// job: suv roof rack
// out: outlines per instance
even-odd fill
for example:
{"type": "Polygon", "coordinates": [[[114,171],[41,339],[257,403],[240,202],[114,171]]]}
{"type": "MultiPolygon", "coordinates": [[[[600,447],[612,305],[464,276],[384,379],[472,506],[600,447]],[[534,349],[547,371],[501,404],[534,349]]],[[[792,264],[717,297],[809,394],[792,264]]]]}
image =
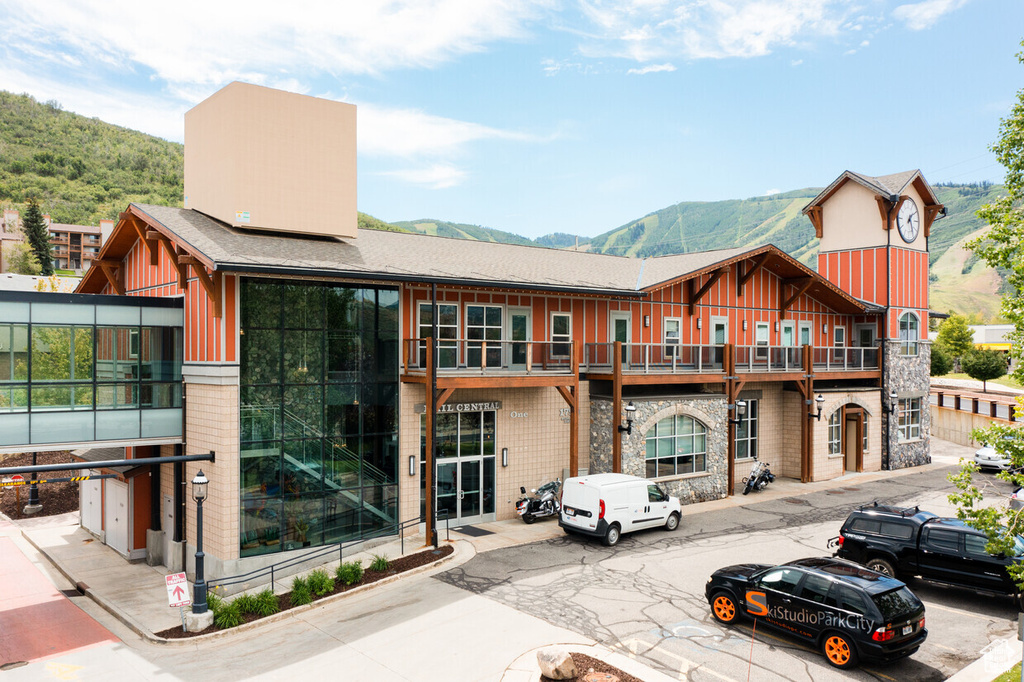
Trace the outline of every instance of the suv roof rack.
{"type": "Polygon", "coordinates": [[[921,512],[918,505],[912,508],[887,505],[880,505],[877,499],[870,505],[862,505],[858,507],[858,511],[874,511],[892,514],[897,514],[903,517],[913,516],[921,512]]]}

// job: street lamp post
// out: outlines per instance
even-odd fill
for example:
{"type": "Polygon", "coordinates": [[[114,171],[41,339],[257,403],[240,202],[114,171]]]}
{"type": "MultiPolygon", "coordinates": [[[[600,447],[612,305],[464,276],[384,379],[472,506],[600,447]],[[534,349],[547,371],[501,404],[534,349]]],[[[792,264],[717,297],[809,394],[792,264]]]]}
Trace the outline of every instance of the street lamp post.
{"type": "Polygon", "coordinates": [[[192,498],[197,502],[197,550],[195,555],[196,577],[194,589],[195,597],[192,607],[193,614],[202,614],[207,612],[207,587],[204,575],[204,553],[202,547],[203,534],[202,517],[203,502],[207,498],[208,480],[201,469],[192,480],[193,490],[192,498]]]}

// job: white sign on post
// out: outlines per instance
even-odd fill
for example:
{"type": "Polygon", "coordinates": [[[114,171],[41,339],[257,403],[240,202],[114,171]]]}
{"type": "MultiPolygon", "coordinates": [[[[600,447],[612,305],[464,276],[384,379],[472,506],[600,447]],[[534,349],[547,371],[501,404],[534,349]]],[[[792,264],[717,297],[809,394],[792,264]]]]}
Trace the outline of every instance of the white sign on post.
{"type": "Polygon", "coordinates": [[[171,607],[181,607],[190,605],[192,603],[188,589],[188,585],[185,572],[165,576],[169,605],[171,607]]]}

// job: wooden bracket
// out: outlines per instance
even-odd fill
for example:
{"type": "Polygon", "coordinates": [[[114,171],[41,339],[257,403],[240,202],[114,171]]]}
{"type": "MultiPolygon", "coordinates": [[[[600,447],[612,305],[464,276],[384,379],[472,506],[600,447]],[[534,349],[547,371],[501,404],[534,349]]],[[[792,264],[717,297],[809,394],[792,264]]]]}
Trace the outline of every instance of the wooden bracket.
{"type": "Polygon", "coordinates": [[[821,206],[816,206],[810,207],[807,212],[807,216],[814,227],[816,237],[820,239],[823,235],[823,210],[821,206]]]}
{"type": "Polygon", "coordinates": [[[158,251],[159,247],[157,241],[147,236],[147,227],[133,214],[126,212],[120,213],[120,218],[132,225],[135,229],[149,256],[149,263],[152,267],[158,265],[159,252],[158,251]]]}
{"type": "Polygon", "coordinates": [[[737,290],[737,296],[742,296],[744,286],[766,263],[770,256],[770,252],[766,252],[755,258],[751,269],[739,276],[739,268],[741,264],[736,265],[738,269],[737,290]]]}
{"type": "Polygon", "coordinates": [[[577,401],[572,386],[555,386],[556,389],[570,407],[574,411],[577,407],[577,401]]]}
{"type": "MultiPolygon", "coordinates": [[[[727,267],[715,271],[700,289],[690,295],[688,304],[689,306],[689,315],[695,315],[696,305],[699,301],[721,277],[729,271],[727,267]]],[[[690,279],[688,282],[689,291],[692,292],[694,280],[690,279]]]]}
{"type": "Polygon", "coordinates": [[[125,290],[123,280],[123,269],[120,262],[103,259],[98,259],[93,261],[93,265],[99,265],[108,282],[117,295],[125,295],[125,290]]]}
{"type": "Polygon", "coordinates": [[[440,407],[444,405],[454,392],[456,390],[453,388],[445,388],[438,392],[437,397],[435,401],[435,410],[440,407]]]}
{"type": "Polygon", "coordinates": [[[187,289],[187,267],[178,262],[179,255],[175,247],[167,237],[161,233],[155,230],[150,229],[146,231],[147,239],[154,239],[164,246],[170,260],[178,275],[178,286],[182,289],[187,289]]]}
{"type": "Polygon", "coordinates": [[[213,305],[214,310],[213,313],[215,318],[220,318],[222,314],[221,277],[221,273],[214,271],[212,276],[206,272],[205,266],[193,256],[186,254],[182,254],[178,256],[178,262],[184,266],[191,266],[197,278],[197,280],[206,292],[213,305]]]}
{"type": "Polygon", "coordinates": [[[893,225],[893,220],[894,212],[892,211],[893,203],[884,197],[876,195],[875,199],[879,210],[883,228],[885,230],[891,230],[893,225]]]}
{"type": "Polygon", "coordinates": [[[805,277],[783,280],[780,289],[780,319],[785,319],[787,309],[792,306],[794,302],[810,288],[814,282],[814,277],[805,277]],[[787,284],[798,288],[789,298],[783,298],[785,294],[785,288],[787,284]]]}
{"type": "Polygon", "coordinates": [[[924,214],[923,229],[925,237],[929,237],[931,225],[936,217],[944,208],[944,204],[933,204],[924,206],[924,214]]]}

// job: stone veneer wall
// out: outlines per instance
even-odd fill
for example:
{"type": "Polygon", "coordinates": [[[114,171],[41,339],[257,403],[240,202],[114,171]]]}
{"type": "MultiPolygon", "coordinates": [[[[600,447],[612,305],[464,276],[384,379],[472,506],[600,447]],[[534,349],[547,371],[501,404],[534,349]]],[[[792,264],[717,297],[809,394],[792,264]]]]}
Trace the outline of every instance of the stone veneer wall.
{"type": "Polygon", "coordinates": [[[900,399],[921,398],[921,408],[920,439],[904,442],[898,441],[898,419],[891,415],[886,415],[885,422],[886,428],[883,436],[889,442],[889,457],[887,463],[883,455],[882,468],[893,470],[931,463],[930,450],[931,412],[929,404],[931,342],[918,341],[918,356],[901,356],[899,340],[884,342],[885,360],[885,376],[882,389],[886,394],[894,389],[900,399]]]}
{"type": "MultiPolygon", "coordinates": [[[[706,447],[707,472],[679,476],[654,479],[670,494],[679,498],[683,505],[723,498],[728,494],[726,399],[720,394],[704,395],[645,401],[633,399],[636,409],[632,434],[622,434],[622,473],[646,478],[646,436],[660,420],[679,414],[693,417],[707,428],[706,447]]],[[[590,403],[591,424],[590,433],[590,473],[612,472],[612,445],[613,429],[610,399],[591,396],[590,403]]]]}

